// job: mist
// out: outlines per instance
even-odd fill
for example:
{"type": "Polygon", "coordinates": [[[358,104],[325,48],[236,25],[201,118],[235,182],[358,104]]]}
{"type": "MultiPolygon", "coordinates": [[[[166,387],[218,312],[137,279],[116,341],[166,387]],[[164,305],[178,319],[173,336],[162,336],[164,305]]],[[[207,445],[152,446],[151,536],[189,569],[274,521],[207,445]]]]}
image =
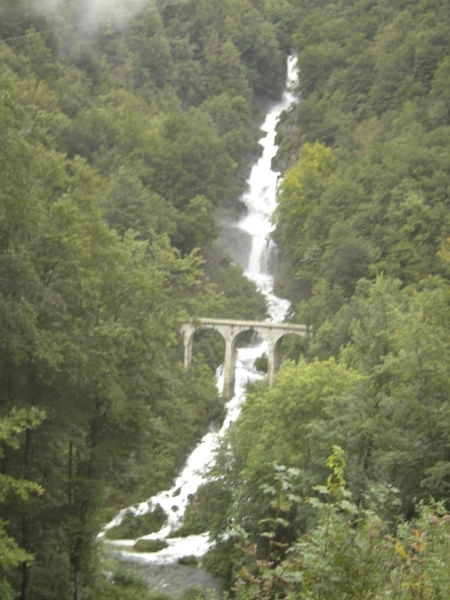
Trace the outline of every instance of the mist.
{"type": "MultiPolygon", "coordinates": [[[[187,0],[18,0],[0,0],[0,17],[5,18],[10,22],[35,14],[44,14],[48,19],[50,25],[54,25],[55,30],[62,26],[76,29],[79,35],[92,33],[101,22],[109,21],[116,27],[120,29],[126,28],[130,21],[141,11],[154,10],[170,5],[178,4],[187,0]]],[[[74,37],[69,34],[69,38],[74,37]]]]}
{"type": "MultiPolygon", "coordinates": [[[[98,23],[104,20],[111,20],[116,26],[125,27],[132,18],[143,9],[157,8],[156,0],[79,0],[78,3],[72,1],[72,6],[77,6],[77,20],[83,29],[91,29],[96,27],[98,23]]],[[[63,12],[67,14],[68,4],[67,0],[33,0],[33,6],[36,11],[43,12],[50,17],[57,17],[63,12]]]]}

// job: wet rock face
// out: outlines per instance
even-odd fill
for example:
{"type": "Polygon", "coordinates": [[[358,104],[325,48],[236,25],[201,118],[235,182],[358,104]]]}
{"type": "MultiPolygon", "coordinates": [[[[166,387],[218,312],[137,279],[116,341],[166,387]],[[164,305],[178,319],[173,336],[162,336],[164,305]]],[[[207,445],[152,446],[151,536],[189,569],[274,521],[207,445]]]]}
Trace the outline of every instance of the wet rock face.
{"type": "Polygon", "coordinates": [[[219,592],[220,588],[218,580],[214,578],[201,567],[194,568],[177,564],[161,565],[147,564],[131,561],[121,563],[128,569],[149,583],[149,588],[153,591],[163,592],[176,598],[181,596],[186,590],[198,587],[204,592],[207,598],[211,598],[211,591],[219,592]]]}

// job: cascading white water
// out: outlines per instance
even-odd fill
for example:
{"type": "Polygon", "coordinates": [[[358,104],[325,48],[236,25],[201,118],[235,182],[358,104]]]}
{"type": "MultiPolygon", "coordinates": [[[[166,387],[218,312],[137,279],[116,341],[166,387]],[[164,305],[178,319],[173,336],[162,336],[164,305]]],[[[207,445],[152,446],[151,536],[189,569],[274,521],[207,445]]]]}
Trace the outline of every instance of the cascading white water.
{"type": "Polygon", "coordinates": [[[295,78],[295,60],[292,56],[288,61],[288,76],[286,90],[280,102],[273,106],[267,115],[262,128],[267,134],[262,140],[263,152],[260,159],[252,169],[248,183],[248,190],[243,199],[248,210],[246,216],[235,225],[236,229],[250,234],[252,238],[252,246],[247,265],[242,265],[245,270],[245,275],[252,280],[267,298],[269,314],[272,320],[278,322],[283,320],[289,308],[289,301],[278,297],[273,294],[273,277],[268,271],[268,256],[272,242],[270,237],[273,227],[270,218],[276,207],[277,184],[280,174],[271,169],[271,162],[276,153],[277,148],[275,144],[276,128],[281,113],[294,102],[294,97],[289,88],[295,78]]]}
{"type": "MultiPolygon", "coordinates": [[[[176,562],[178,558],[189,555],[202,556],[209,547],[208,534],[166,539],[169,534],[180,526],[189,498],[205,480],[204,474],[213,459],[217,443],[239,414],[242,403],[245,399],[245,389],[248,382],[261,378],[254,366],[255,359],[267,350],[266,343],[262,342],[254,346],[238,349],[236,362],[235,383],[235,395],[226,405],[226,418],[220,431],[207,433],[188,459],[184,468],[171,489],[160,493],[147,501],[129,509],[137,515],[145,514],[160,505],[168,516],[167,522],[159,531],[139,539],[165,539],[169,547],[155,553],[138,553],[131,550],[136,540],[116,540],[107,543],[122,548],[128,546],[130,550],[126,551],[122,549],[118,552],[127,558],[155,564],[166,564],[176,562]]],[[[245,235],[250,236],[251,248],[249,256],[241,260],[239,256],[234,256],[244,269],[246,275],[267,298],[270,319],[276,322],[283,321],[289,307],[289,302],[273,294],[273,277],[268,271],[268,255],[273,243],[269,237],[273,228],[270,217],[276,207],[276,196],[279,173],[271,171],[271,162],[276,152],[275,140],[277,123],[282,111],[295,101],[289,87],[295,80],[295,59],[291,56],[288,61],[287,88],[281,100],[272,106],[261,129],[267,134],[261,141],[263,149],[261,157],[252,169],[248,183],[248,190],[242,198],[248,210],[238,222],[227,225],[236,236],[245,235]]],[[[120,512],[105,528],[106,530],[120,523],[126,511],[120,512]]],[[[218,376],[218,387],[222,390],[222,379],[218,376]]]]}

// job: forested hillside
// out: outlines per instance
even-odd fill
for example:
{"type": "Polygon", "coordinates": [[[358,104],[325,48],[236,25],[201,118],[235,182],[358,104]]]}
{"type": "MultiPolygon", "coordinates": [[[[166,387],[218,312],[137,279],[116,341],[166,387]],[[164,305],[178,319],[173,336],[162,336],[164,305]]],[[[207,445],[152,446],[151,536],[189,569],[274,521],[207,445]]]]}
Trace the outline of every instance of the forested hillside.
{"type": "Polygon", "coordinates": [[[0,5],[0,398],[0,597],[33,600],[131,597],[134,592],[104,579],[96,535],[115,510],[156,493],[172,480],[187,454],[212,420],[223,417],[212,372],[201,355],[187,372],[183,367],[178,330],[182,321],[197,315],[264,318],[265,301],[213,243],[218,234],[216,210],[236,210],[249,164],[258,152],[258,96],[275,97],[280,93],[285,71],[284,31],[276,26],[262,4],[236,1],[198,0],[157,6],[156,2],[8,1],[0,5]]]}
{"type": "Polygon", "coordinates": [[[215,531],[219,546],[206,560],[239,598],[365,599],[370,598],[448,598],[450,573],[448,533],[450,414],[449,394],[450,326],[449,248],[450,163],[450,4],[443,0],[322,0],[293,2],[293,45],[298,57],[300,102],[283,116],[278,135],[281,146],[275,163],[288,167],[279,192],[274,237],[284,254],[284,270],[278,279],[278,292],[293,300],[292,320],[310,325],[311,335],[307,341],[285,341],[285,362],[272,389],[263,384],[253,385],[240,419],[223,446],[215,474],[222,479],[206,495],[215,497],[216,509],[205,503],[206,525],[215,531]]]}
{"type": "Polygon", "coordinates": [[[107,580],[95,536],[113,510],[159,491],[171,478],[210,420],[222,414],[210,367],[216,356],[198,357],[188,372],[182,367],[178,327],[187,316],[264,317],[265,302],[216,246],[218,211],[236,212],[250,163],[258,154],[258,99],[278,97],[290,48],[298,57],[300,102],[283,115],[278,134],[280,149],[275,162],[286,170],[274,219],[274,237],[284,257],[277,292],[293,300],[291,320],[311,326],[309,339],[283,343],[284,363],[273,388],[254,383],[241,416],[221,447],[212,483],[200,490],[189,512],[197,530],[210,530],[218,545],[203,561],[235,598],[438,600],[450,597],[449,493],[450,487],[450,284],[450,4],[445,0],[208,0],[115,2],[3,0],[0,15],[0,598],[28,600],[147,600],[149,593],[122,575],[107,580]]]}

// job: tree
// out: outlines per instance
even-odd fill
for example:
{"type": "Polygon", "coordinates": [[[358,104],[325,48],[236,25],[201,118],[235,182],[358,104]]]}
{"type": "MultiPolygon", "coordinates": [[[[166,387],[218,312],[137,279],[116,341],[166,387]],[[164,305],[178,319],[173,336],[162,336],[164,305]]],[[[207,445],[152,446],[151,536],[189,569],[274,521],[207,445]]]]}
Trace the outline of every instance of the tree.
{"type": "MultiPolygon", "coordinates": [[[[331,359],[323,362],[316,361],[310,364],[302,360],[297,364],[286,361],[278,374],[275,386],[269,389],[257,387],[249,393],[241,415],[234,428],[225,441],[219,457],[216,476],[223,476],[223,485],[232,499],[227,513],[222,516],[222,527],[218,532],[220,538],[230,517],[238,523],[246,521],[246,529],[250,532],[261,531],[260,519],[266,518],[266,505],[257,490],[264,483],[268,483],[271,477],[271,465],[275,463],[301,470],[301,488],[306,495],[318,473],[322,472],[330,439],[337,443],[345,439],[345,431],[339,431],[333,420],[341,420],[342,409],[351,399],[363,381],[363,376],[355,370],[340,365],[331,359]]],[[[309,513],[300,508],[295,518],[297,525],[306,523],[309,513]]],[[[291,535],[293,531],[286,531],[287,536],[291,535]]]]}
{"type": "Polygon", "coordinates": [[[317,143],[312,145],[308,144],[303,145],[301,158],[288,170],[280,188],[278,203],[274,216],[276,227],[274,234],[274,239],[289,256],[292,261],[299,265],[303,279],[309,279],[314,276],[321,253],[320,247],[316,240],[309,237],[309,227],[317,207],[321,193],[328,180],[336,170],[337,166],[336,160],[331,150],[322,144],[317,143]]]}
{"type": "MultiPolygon", "coordinates": [[[[0,418],[0,458],[4,460],[5,454],[4,448],[8,447],[14,449],[19,447],[21,434],[37,427],[45,417],[44,413],[32,408],[28,413],[24,410],[12,410],[10,414],[0,418]]],[[[8,523],[0,519],[0,592],[5,600],[13,597],[13,591],[5,576],[11,569],[22,563],[24,567],[33,560],[33,556],[20,547],[13,538],[8,535],[7,528],[8,523]]],[[[18,480],[1,473],[0,478],[0,505],[11,494],[23,501],[28,500],[30,494],[42,494],[43,490],[39,485],[27,479],[18,480]]]]}
{"type": "MultiPolygon", "coordinates": [[[[107,183],[81,158],[71,160],[45,147],[48,141],[35,115],[23,111],[11,88],[5,87],[0,98],[0,118],[7,143],[0,148],[2,198],[0,264],[0,387],[5,412],[14,407],[45,412],[47,418],[36,431],[27,426],[17,453],[8,453],[3,460],[3,472],[8,478],[34,480],[46,490],[41,497],[23,505],[6,498],[3,506],[10,536],[21,541],[23,553],[17,556],[37,555],[33,565],[24,561],[20,582],[11,573],[11,581],[23,600],[30,598],[81,598],[83,589],[92,579],[96,542],[109,485],[115,469],[133,455],[148,438],[150,426],[164,413],[159,403],[174,393],[169,374],[180,321],[195,310],[197,302],[207,307],[211,295],[203,283],[200,258],[195,253],[182,258],[165,237],[155,235],[150,243],[137,240],[131,229],[121,237],[104,223],[97,202],[107,183]]],[[[211,387],[205,386],[203,416],[210,408],[211,387]]],[[[198,421],[189,430],[192,436],[198,431],[198,421]]],[[[172,457],[172,469],[178,466],[172,457]]]]}

